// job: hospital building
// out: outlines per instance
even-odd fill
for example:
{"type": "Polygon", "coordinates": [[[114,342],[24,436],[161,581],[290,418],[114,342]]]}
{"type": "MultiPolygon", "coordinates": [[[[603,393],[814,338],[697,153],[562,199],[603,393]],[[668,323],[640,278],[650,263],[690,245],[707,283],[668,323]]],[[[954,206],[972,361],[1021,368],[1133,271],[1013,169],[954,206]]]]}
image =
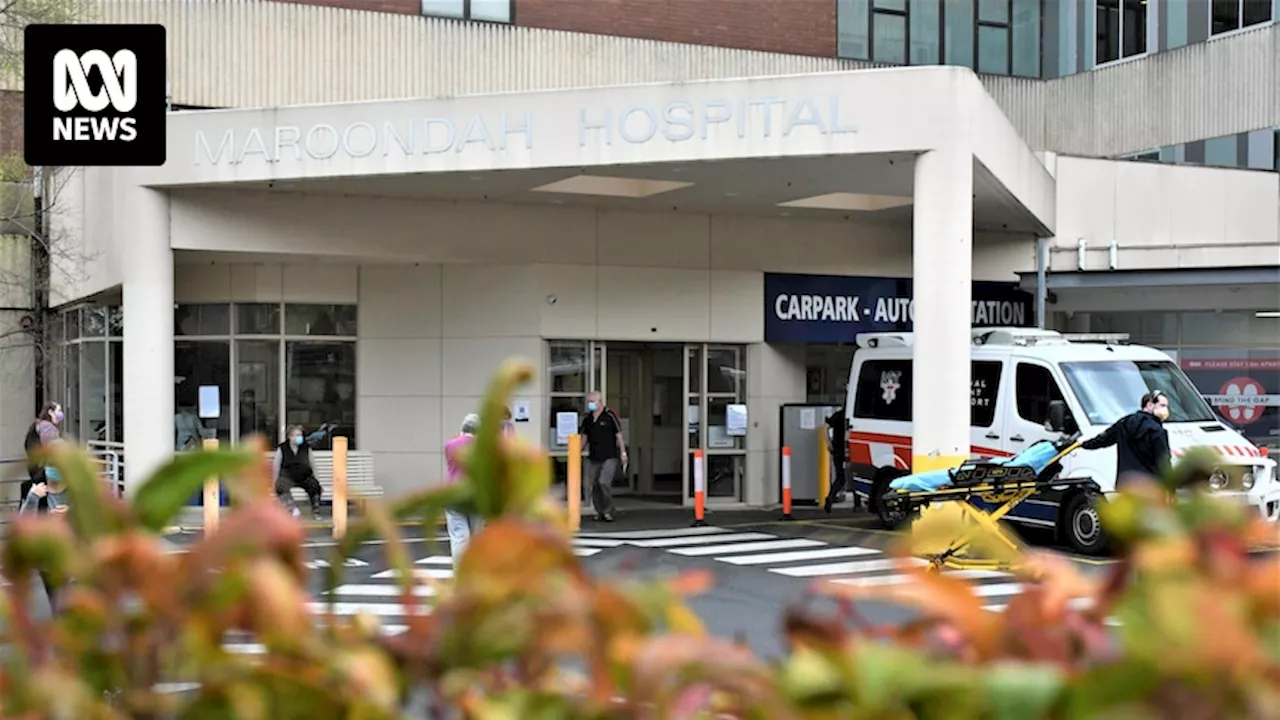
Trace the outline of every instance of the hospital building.
{"type": "MultiPolygon", "coordinates": [[[[32,343],[8,342],[0,404],[6,455],[14,455],[39,398],[65,403],[68,435],[121,458],[126,484],[134,484],[174,451],[179,420],[229,444],[258,431],[278,442],[287,425],[350,438],[353,455],[389,495],[434,483],[443,473],[442,449],[504,358],[523,357],[536,365],[537,379],[512,401],[519,435],[546,448],[563,475],[568,425],[596,388],[625,423],[632,465],[617,492],[675,504],[690,504],[693,454],[705,453],[711,507],[777,503],[781,405],[842,402],[858,333],[916,329],[917,399],[926,394],[938,411],[915,421],[915,453],[946,456],[968,446],[968,370],[969,324],[1038,326],[1074,332],[1120,333],[1169,353],[1224,417],[1258,445],[1280,446],[1280,0],[97,0],[91,22],[164,24],[168,43],[167,161],[162,167],[84,168],[43,174],[53,313],[37,375],[32,343]]],[[[14,329],[31,320],[23,297],[11,297],[0,319],[14,329]]],[[[30,266],[17,237],[4,260],[16,272],[30,266]]],[[[22,93],[11,87],[0,110],[21,113],[22,93]]]]}

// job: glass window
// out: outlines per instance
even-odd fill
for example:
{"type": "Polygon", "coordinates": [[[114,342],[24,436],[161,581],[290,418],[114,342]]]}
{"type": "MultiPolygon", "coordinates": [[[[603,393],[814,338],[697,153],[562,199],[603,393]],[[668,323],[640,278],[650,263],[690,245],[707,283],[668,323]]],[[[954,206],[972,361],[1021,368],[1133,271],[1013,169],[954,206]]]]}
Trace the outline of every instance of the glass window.
{"type": "Polygon", "coordinates": [[[236,345],[238,392],[238,435],[243,438],[258,434],[263,436],[268,445],[280,443],[282,430],[278,415],[279,401],[280,342],[276,340],[237,340],[236,345]]]}
{"type": "Polygon", "coordinates": [[[430,16],[507,23],[511,22],[512,0],[422,0],[420,8],[423,15],[430,16]]]}
{"type": "Polygon", "coordinates": [[[1205,140],[1203,164],[1216,167],[1238,167],[1238,142],[1235,135],[1230,135],[1205,140]]]}
{"type": "MultiPolygon", "coordinates": [[[[82,374],[81,393],[83,427],[78,435],[83,442],[107,440],[107,343],[103,341],[81,342],[81,370],[82,374]]],[[[105,331],[105,313],[98,313],[104,322],[101,329],[105,331]]]]}
{"type": "Polygon", "coordinates": [[[948,2],[945,8],[943,48],[945,55],[945,64],[974,68],[974,50],[975,18],[973,3],[968,2],[948,2]]]}
{"type": "Polygon", "coordinates": [[[688,380],[688,388],[691,395],[701,393],[702,367],[701,359],[702,355],[700,346],[688,347],[688,354],[687,358],[688,362],[687,374],[688,380]]]}
{"type": "Polygon", "coordinates": [[[1013,7],[1012,42],[1012,74],[1020,77],[1039,78],[1041,74],[1040,14],[1041,10],[1040,0],[1014,0],[1013,7]]]}
{"type": "MultiPolygon", "coordinates": [[[[356,348],[353,342],[294,341],[285,343],[285,366],[286,388],[285,419],[286,425],[302,425],[312,447],[319,450],[331,450],[331,440],[334,435],[346,436],[352,449],[357,447],[355,420],[356,348]]],[[[410,417],[403,422],[414,422],[410,417]]]]}
{"type": "Polygon", "coordinates": [[[843,405],[846,397],[849,375],[856,346],[840,344],[836,345],[810,344],[805,346],[806,362],[806,402],[813,404],[843,405]]]}
{"type": "Polygon", "coordinates": [[[1210,9],[1210,34],[1215,35],[1231,32],[1243,28],[1270,22],[1272,18],[1272,3],[1268,0],[1211,0],[1210,9]]]}
{"type": "Polygon", "coordinates": [[[1131,343],[1146,345],[1175,345],[1178,341],[1178,312],[1116,312],[1114,313],[1089,313],[1089,332],[1098,333],[1120,333],[1127,334],[1131,343]]]}
{"type": "MultiPolygon", "coordinates": [[[[730,498],[735,499],[739,498],[738,488],[742,487],[742,481],[744,469],[744,457],[738,453],[730,455],[705,455],[705,471],[706,491],[707,497],[730,498]]],[[[690,467],[690,492],[689,497],[693,497],[693,466],[694,457],[691,453],[689,457],[690,467]]]]}
{"type": "Polygon", "coordinates": [[[978,29],[978,64],[977,71],[983,73],[1009,75],[1009,28],[985,25],[980,25],[978,29]]]}
{"type": "Polygon", "coordinates": [[[107,326],[106,309],[102,307],[86,307],[81,310],[80,317],[81,327],[80,338],[98,338],[105,337],[107,326]]]}
{"type": "Polygon", "coordinates": [[[727,410],[729,405],[739,403],[738,398],[710,397],[707,401],[707,441],[706,446],[708,450],[728,450],[744,448],[745,437],[729,435],[727,431],[727,410]]]}
{"type": "Polygon", "coordinates": [[[870,60],[869,33],[869,0],[838,0],[837,7],[838,46],[837,53],[842,58],[870,60]]]}
{"type": "Polygon", "coordinates": [[[1009,16],[1009,0],[978,0],[978,18],[980,22],[986,22],[1000,24],[1008,24],[1010,19],[1009,16]]]}
{"type": "Polygon", "coordinates": [[[574,413],[580,420],[585,411],[585,396],[578,394],[570,396],[554,396],[549,399],[548,427],[547,444],[549,449],[563,451],[567,448],[567,444],[558,442],[557,427],[557,417],[559,413],[574,413]]]}
{"type": "Polygon", "coordinates": [[[548,384],[551,394],[564,394],[585,395],[588,391],[586,379],[588,371],[587,362],[587,344],[583,341],[553,341],[549,343],[548,384]]]}
{"type": "Polygon", "coordinates": [[[176,306],[174,312],[174,335],[183,336],[225,336],[230,334],[230,306],[226,304],[182,304],[176,306]]]}
{"type": "Polygon", "coordinates": [[[357,308],[353,305],[299,304],[287,304],[285,308],[285,334],[293,336],[355,336],[357,332],[356,324],[357,308]]]}
{"type": "Polygon", "coordinates": [[[63,311],[62,315],[64,323],[66,335],[66,340],[74,340],[80,338],[80,331],[79,308],[63,311]]]}
{"type": "Polygon", "coordinates": [[[1063,363],[1062,368],[1068,382],[1092,425],[1108,425],[1137,409],[1143,395],[1152,390],[1161,390],[1169,396],[1170,417],[1167,422],[1197,422],[1213,420],[1213,415],[1195,387],[1171,361],[1103,361],[1063,363]]]}
{"type": "Polygon", "coordinates": [[[998,407],[997,402],[1003,363],[998,361],[974,361],[972,366],[971,409],[971,425],[975,427],[989,427],[993,424],[998,407]]]}
{"type": "Polygon", "coordinates": [[[1027,363],[1018,363],[1015,378],[1015,393],[1018,416],[1023,419],[1042,426],[1049,418],[1048,410],[1050,402],[1065,399],[1056,381],[1049,370],[1043,366],[1027,363]]]}
{"type": "Polygon", "coordinates": [[[882,12],[877,9],[872,16],[872,26],[873,36],[872,41],[873,61],[901,65],[906,64],[906,35],[907,19],[904,13],[890,12],[882,12]]]}
{"type": "Polygon", "coordinates": [[[64,432],[70,434],[73,439],[78,439],[80,431],[79,422],[81,415],[80,382],[80,343],[67,345],[65,355],[66,360],[64,370],[65,376],[66,397],[62,400],[65,416],[63,426],[64,432]]]}
{"type": "Polygon", "coordinates": [[[175,450],[189,450],[199,448],[203,440],[215,438],[225,444],[231,443],[230,382],[231,374],[229,341],[175,341],[175,450]],[[199,388],[203,386],[216,386],[219,390],[220,407],[218,418],[199,418],[199,388]]]}
{"type": "Polygon", "coordinates": [[[911,44],[910,63],[916,65],[935,65],[940,63],[941,16],[940,0],[913,0],[910,7],[909,22],[909,33],[911,44]]]}
{"type": "Polygon", "coordinates": [[[235,333],[243,335],[280,335],[280,319],[281,309],[279,304],[275,303],[251,303],[235,305],[236,324],[235,333]]]}
{"type": "Polygon", "coordinates": [[[114,341],[109,343],[109,350],[110,380],[109,384],[111,400],[110,405],[110,428],[108,440],[114,442],[123,443],[124,439],[123,382],[123,341],[114,341]]]}
{"type": "Polygon", "coordinates": [[[712,347],[707,349],[707,393],[711,395],[715,394],[741,396],[745,387],[745,370],[742,365],[742,351],[737,348],[722,348],[712,347]]]}
{"type": "Polygon", "coordinates": [[[513,0],[470,0],[470,19],[474,20],[491,22],[508,23],[512,21],[511,15],[513,0]]]}
{"type": "Polygon", "coordinates": [[[108,334],[110,337],[123,338],[124,319],[121,306],[111,306],[107,308],[108,314],[108,334]]]}
{"type": "Polygon", "coordinates": [[[1143,0],[1095,0],[1096,30],[1096,64],[1101,64],[1124,58],[1145,54],[1147,50],[1148,3],[1143,0]]]}
{"type": "Polygon", "coordinates": [[[1265,317],[1259,318],[1254,311],[1209,311],[1205,312],[1181,312],[1182,324],[1181,344],[1185,346],[1206,345],[1235,345],[1252,346],[1280,344],[1280,320],[1265,317]]]}
{"type": "Polygon", "coordinates": [[[860,368],[855,395],[854,416],[858,418],[905,421],[911,421],[911,398],[911,360],[874,360],[864,362],[860,368]]]}

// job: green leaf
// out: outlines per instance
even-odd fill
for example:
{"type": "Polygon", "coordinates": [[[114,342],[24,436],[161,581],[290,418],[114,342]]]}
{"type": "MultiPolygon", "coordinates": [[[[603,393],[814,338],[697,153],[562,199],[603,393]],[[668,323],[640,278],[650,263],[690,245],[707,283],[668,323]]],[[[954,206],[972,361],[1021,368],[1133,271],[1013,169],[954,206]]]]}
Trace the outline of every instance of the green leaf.
{"type": "Polygon", "coordinates": [[[1063,692],[1066,684],[1064,674],[1054,666],[1005,663],[992,666],[983,671],[983,680],[987,695],[990,720],[1029,720],[1046,717],[1063,692]]]}
{"type": "Polygon", "coordinates": [[[242,471],[261,459],[251,453],[218,451],[214,452],[199,452],[177,455],[141,485],[136,492],[131,504],[139,521],[146,529],[158,532],[171,525],[184,507],[196,493],[201,492],[206,481],[211,478],[233,479],[242,471]]]}
{"type": "Polygon", "coordinates": [[[57,469],[61,481],[65,486],[69,503],[68,516],[72,526],[81,537],[91,539],[102,536],[120,528],[103,501],[104,489],[94,461],[83,451],[68,448],[64,450],[45,450],[36,457],[57,469]]]}

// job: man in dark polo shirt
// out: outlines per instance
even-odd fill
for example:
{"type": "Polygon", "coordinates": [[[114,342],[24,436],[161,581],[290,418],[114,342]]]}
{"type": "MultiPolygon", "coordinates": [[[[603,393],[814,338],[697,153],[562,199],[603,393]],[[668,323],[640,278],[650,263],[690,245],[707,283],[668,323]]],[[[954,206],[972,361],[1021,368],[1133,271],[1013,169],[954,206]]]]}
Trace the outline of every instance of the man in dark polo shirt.
{"type": "Polygon", "coordinates": [[[588,452],[584,478],[598,521],[614,522],[614,508],[612,494],[612,483],[619,470],[619,465],[625,468],[627,461],[627,454],[620,420],[613,411],[605,406],[599,391],[592,391],[587,395],[588,411],[580,425],[579,433],[584,436],[588,452]]]}

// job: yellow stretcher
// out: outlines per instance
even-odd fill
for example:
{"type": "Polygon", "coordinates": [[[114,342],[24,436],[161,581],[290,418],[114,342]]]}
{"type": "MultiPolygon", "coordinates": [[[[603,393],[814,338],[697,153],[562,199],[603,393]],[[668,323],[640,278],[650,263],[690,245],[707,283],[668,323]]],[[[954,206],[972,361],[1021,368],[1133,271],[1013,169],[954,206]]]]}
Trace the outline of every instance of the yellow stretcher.
{"type": "Polygon", "coordinates": [[[947,484],[932,490],[890,489],[883,497],[886,508],[909,516],[919,512],[922,525],[931,513],[947,507],[956,508],[961,518],[962,533],[940,549],[922,554],[932,570],[939,571],[943,569],[1012,571],[1022,569],[1016,558],[1021,557],[1021,543],[999,521],[1020,504],[1040,492],[1051,489],[1057,491],[1094,484],[1091,478],[1058,478],[1062,459],[1081,446],[1078,434],[1053,444],[1057,451],[1040,469],[1026,464],[1017,464],[1017,457],[1005,462],[971,462],[949,471],[947,484]],[[990,557],[969,556],[969,548],[979,539],[988,547],[996,547],[990,557]]]}

